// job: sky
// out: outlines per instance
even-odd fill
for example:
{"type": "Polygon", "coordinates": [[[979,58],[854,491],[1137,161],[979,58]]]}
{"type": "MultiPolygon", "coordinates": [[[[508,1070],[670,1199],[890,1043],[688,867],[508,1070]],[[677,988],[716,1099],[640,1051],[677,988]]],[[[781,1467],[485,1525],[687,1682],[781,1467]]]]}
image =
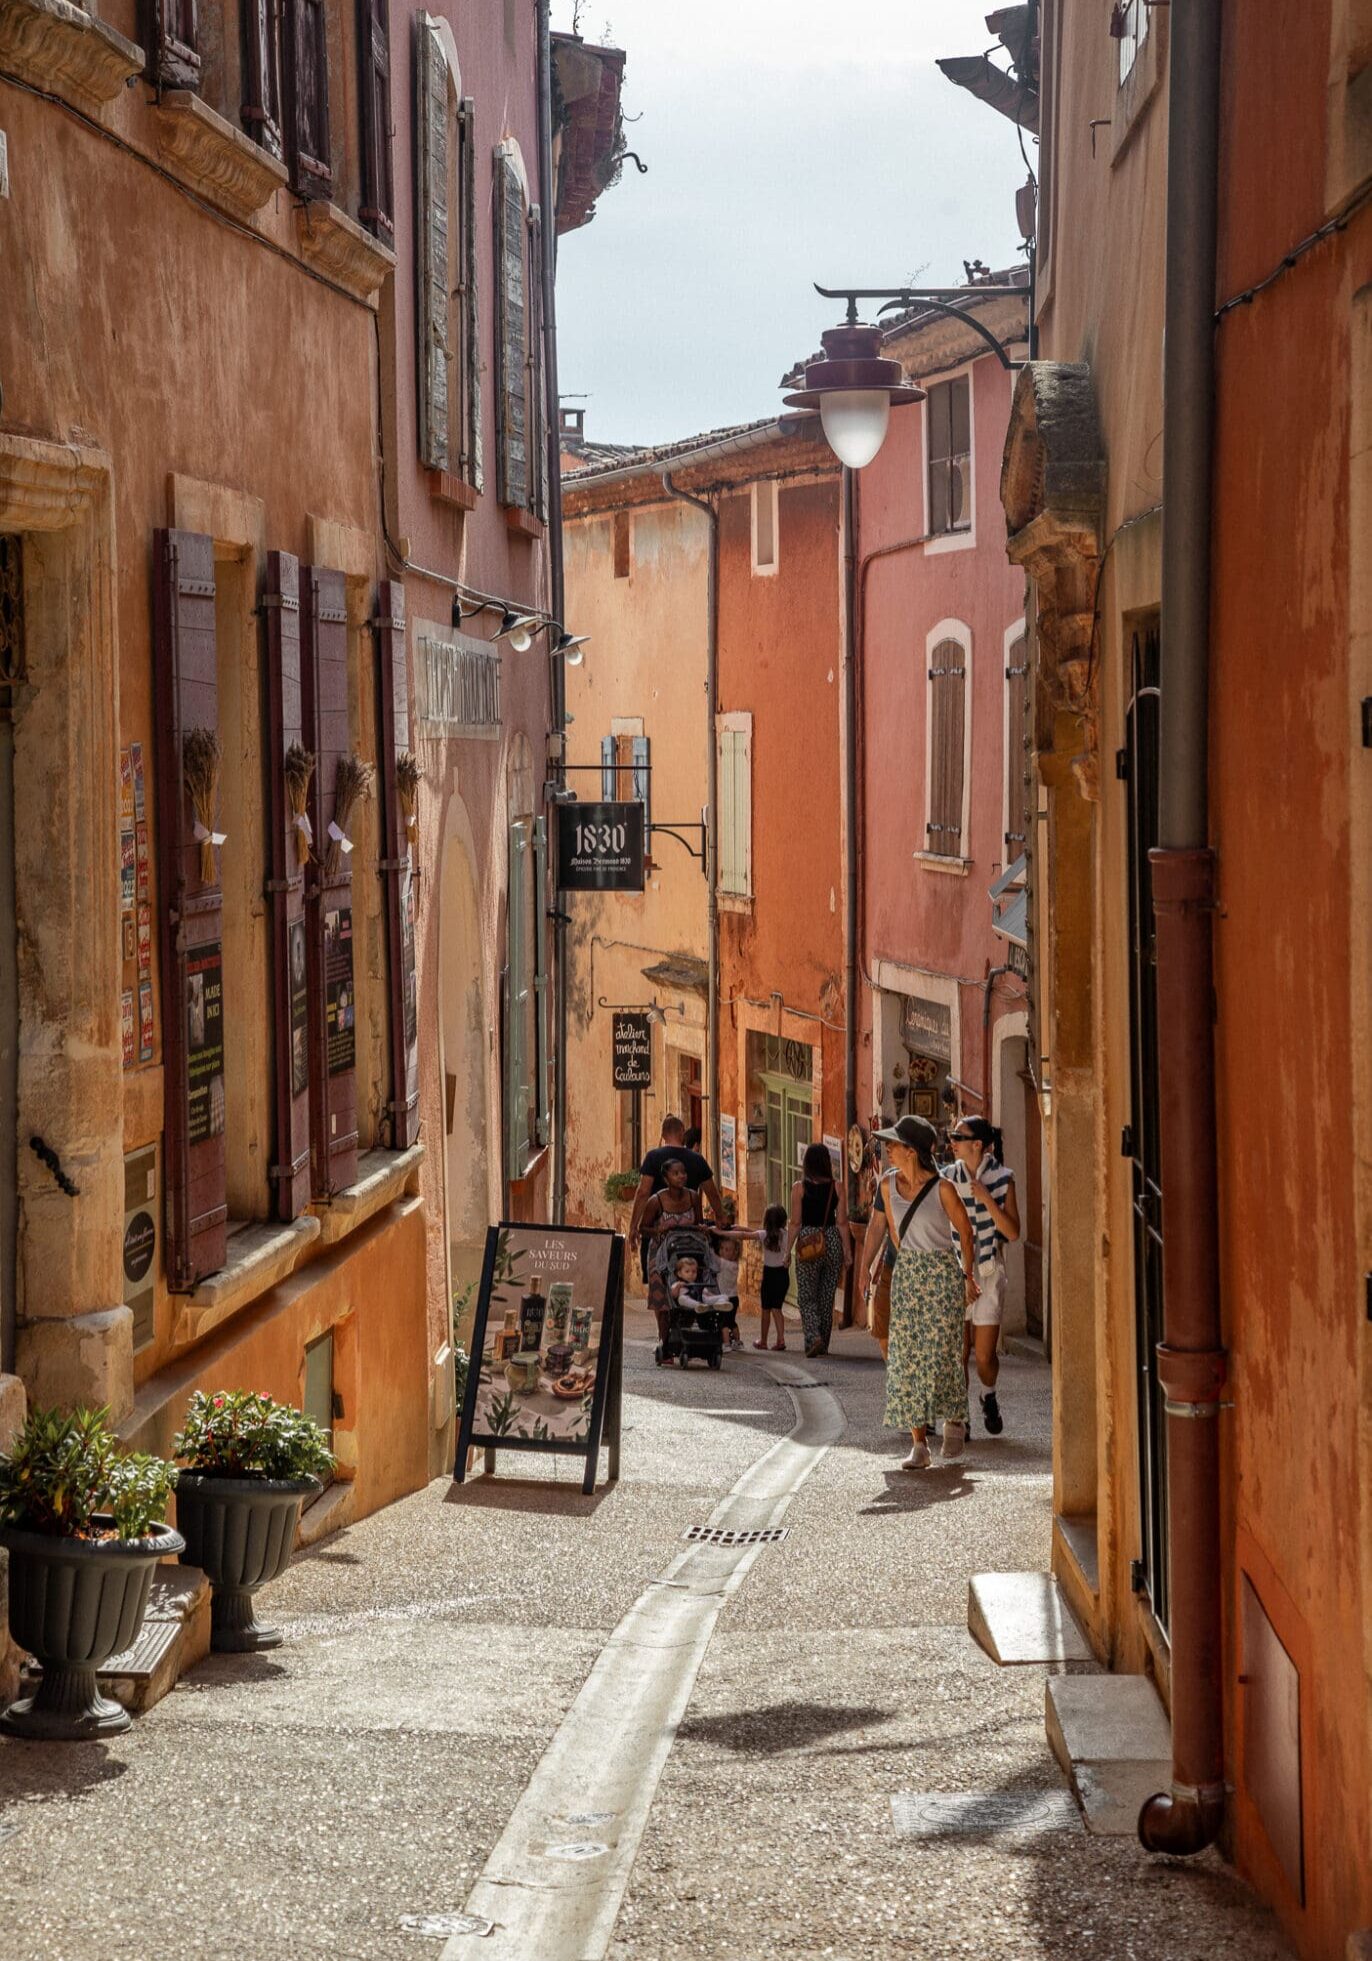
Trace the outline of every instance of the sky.
{"type": "MultiPolygon", "coordinates": [[[[780,408],[780,375],[818,347],[820,331],[842,319],[842,304],[817,297],[812,285],[960,284],[964,258],[1000,268],[1022,263],[1012,201],[1026,173],[1014,124],[943,79],[934,57],[978,53],[994,43],[985,25],[987,0],[580,0],[580,31],[586,40],[626,50],[624,102],[629,143],[649,168],[643,177],[627,162],[620,182],[602,195],[591,224],[559,241],[558,337],[561,399],[586,411],[586,436],[595,441],[652,444],[767,415],[780,408]]],[[[574,0],[553,0],[553,26],[571,28],[574,0]]]]}

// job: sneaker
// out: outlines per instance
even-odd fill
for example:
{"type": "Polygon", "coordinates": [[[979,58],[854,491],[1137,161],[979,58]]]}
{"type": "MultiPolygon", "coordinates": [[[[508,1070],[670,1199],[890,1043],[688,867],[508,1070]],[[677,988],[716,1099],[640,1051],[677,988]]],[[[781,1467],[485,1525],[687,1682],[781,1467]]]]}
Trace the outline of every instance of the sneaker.
{"type": "Polygon", "coordinates": [[[958,1422],[946,1421],[943,1426],[942,1435],[941,1462],[954,1461],[962,1456],[965,1444],[966,1426],[958,1422]]]}
{"type": "Polygon", "coordinates": [[[993,1390],[979,1396],[984,1425],[989,1436],[998,1436],[1004,1431],[1004,1420],[999,1408],[996,1394],[993,1390]]]}
{"type": "Polygon", "coordinates": [[[914,1444],[908,1455],[901,1462],[899,1467],[903,1470],[912,1471],[930,1468],[931,1456],[927,1443],[914,1444]]]}

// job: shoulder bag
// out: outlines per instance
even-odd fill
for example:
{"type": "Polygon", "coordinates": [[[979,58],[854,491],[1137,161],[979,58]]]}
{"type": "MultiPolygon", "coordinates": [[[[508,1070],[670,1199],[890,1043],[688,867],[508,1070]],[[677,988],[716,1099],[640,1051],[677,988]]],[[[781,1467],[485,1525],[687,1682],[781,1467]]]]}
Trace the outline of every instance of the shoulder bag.
{"type": "Polygon", "coordinates": [[[836,1187],[831,1184],[829,1197],[826,1203],[825,1222],[823,1226],[808,1226],[801,1229],[795,1242],[795,1258],[800,1263],[808,1264],[823,1257],[826,1249],[826,1238],[830,1217],[830,1210],[836,1199],[836,1187]]]}

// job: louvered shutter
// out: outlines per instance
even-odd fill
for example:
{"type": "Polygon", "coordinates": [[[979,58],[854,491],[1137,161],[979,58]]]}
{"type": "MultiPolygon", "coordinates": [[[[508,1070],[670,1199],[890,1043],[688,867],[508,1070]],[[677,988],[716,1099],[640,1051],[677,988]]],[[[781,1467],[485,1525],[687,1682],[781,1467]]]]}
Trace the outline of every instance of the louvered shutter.
{"type": "Polygon", "coordinates": [[[549,1142],[551,1131],[550,1097],[549,990],[547,918],[547,828],[545,819],[540,815],[533,822],[534,967],[536,1060],[536,1140],[541,1147],[549,1142]]]}
{"type": "Polygon", "coordinates": [[[332,194],[328,91],[327,20],[325,0],[286,0],[286,40],[292,180],[296,192],[303,200],[328,200],[332,194]]]}
{"type": "Polygon", "coordinates": [[[195,0],[140,0],[140,28],[146,55],[147,78],[160,88],[198,90],[201,77],[195,0]]]}
{"type": "Polygon", "coordinates": [[[475,144],[474,103],[467,97],[460,106],[458,118],[459,157],[460,267],[459,293],[461,312],[463,414],[462,412],[460,474],[478,493],[484,488],[484,449],[482,423],[482,384],[478,292],[477,154],[475,144]]]}
{"type": "Polygon", "coordinates": [[[650,739],[642,736],[632,737],[632,797],[644,805],[644,823],[645,839],[650,842],[651,804],[650,739]]]}
{"type": "Polygon", "coordinates": [[[616,745],[614,736],[604,736],[601,741],[602,801],[616,801],[617,793],[616,745]]]}
{"type": "Polygon", "coordinates": [[[929,664],[930,760],[929,818],[926,849],[949,856],[962,856],[962,815],[964,776],[965,694],[965,653],[957,641],[944,640],[935,647],[929,664]]]}
{"type": "Polygon", "coordinates": [[[297,831],[286,787],[284,760],[289,747],[304,742],[298,560],[291,554],[271,551],[268,555],[264,601],[267,653],[269,831],[268,877],[272,946],[272,998],[276,1034],[274,1080],[275,1138],[270,1177],[276,1218],[288,1221],[300,1215],[310,1203],[309,1015],[308,949],[305,907],[305,870],[296,847],[297,831]]]}
{"type": "Polygon", "coordinates": [[[419,1105],[416,940],[417,885],[398,793],[396,765],[398,756],[411,747],[404,591],[401,583],[386,581],[379,588],[377,621],[379,734],[382,808],[381,835],[389,980],[392,1095],[388,1110],[393,1148],[407,1149],[419,1140],[419,1105]]]}
{"type": "Polygon", "coordinates": [[[285,154],[282,133],[280,0],[242,0],[241,16],[244,42],[244,99],[240,114],[245,129],[262,147],[279,160],[285,154]]]}
{"type": "Polygon", "coordinates": [[[543,245],[540,210],[535,206],[530,209],[528,221],[528,378],[531,508],[540,521],[546,523],[548,515],[548,427],[543,340],[543,294],[541,274],[543,245]]]}
{"type": "Polygon", "coordinates": [[[450,272],[448,192],[448,69],[437,30],[422,17],[417,24],[416,63],[418,318],[419,453],[421,462],[430,469],[448,470],[450,454],[449,390],[450,272]]]}
{"type": "Polygon", "coordinates": [[[376,237],[389,246],[394,245],[394,214],[390,82],[389,0],[358,0],[358,47],[360,71],[361,123],[361,199],[358,218],[376,237]]]}
{"type": "Polygon", "coordinates": [[[522,1179],[528,1160],[529,1122],[532,1102],[527,1043],[529,1004],[529,959],[526,928],[526,888],[529,875],[530,825],[526,820],[517,820],[510,826],[507,904],[507,954],[505,1076],[506,1167],[509,1180],[522,1179]]]}
{"type": "Polygon", "coordinates": [[[1006,796],[1007,828],[1005,838],[1005,859],[1008,864],[1026,850],[1028,827],[1027,665],[1025,637],[1020,636],[1012,644],[1006,671],[1006,796]]]}
{"type": "Polygon", "coordinates": [[[308,869],[306,900],[309,993],[311,1152],[312,1191],[316,1199],[325,1199],[356,1182],[358,1148],[355,1069],[356,1013],[352,895],[352,854],[340,851],[337,871],[326,872],[330,825],[335,819],[338,762],[352,753],[348,709],[348,642],[345,580],[338,571],[307,567],[302,574],[302,681],[304,741],[316,760],[310,795],[316,857],[308,869]]]}
{"type": "Polygon", "coordinates": [[[223,1266],[226,1255],[225,1089],[223,1063],[222,888],[201,882],[201,848],[194,834],[196,815],[185,787],[184,744],[192,729],[219,733],[213,539],[199,534],[162,529],[154,533],[154,657],[156,704],[157,833],[159,855],[166,1182],[165,1240],[168,1287],[184,1293],[223,1266]]]}
{"type": "Polygon", "coordinates": [[[525,271],[525,211],[522,181],[511,157],[498,151],[495,168],[495,194],[497,277],[498,496],[503,506],[527,509],[530,499],[527,352],[527,313],[525,271]]]}

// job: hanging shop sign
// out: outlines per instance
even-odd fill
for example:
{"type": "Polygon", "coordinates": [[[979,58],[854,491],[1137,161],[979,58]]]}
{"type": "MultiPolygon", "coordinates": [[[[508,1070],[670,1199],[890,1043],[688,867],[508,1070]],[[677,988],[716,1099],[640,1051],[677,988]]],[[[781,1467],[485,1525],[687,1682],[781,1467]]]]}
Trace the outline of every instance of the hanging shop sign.
{"type": "Polygon", "coordinates": [[[612,1077],[614,1089],[628,1091],[649,1089],[652,1083],[652,1026],[649,1011],[624,1010],[614,1012],[612,1022],[612,1077]]]}
{"type": "Polygon", "coordinates": [[[952,1061],[952,1025],[951,1008],[946,1004],[908,995],[904,1000],[902,1035],[905,1046],[912,1051],[945,1062],[952,1061]]]}
{"type": "Polygon", "coordinates": [[[558,886],[561,891],[608,891],[643,892],[645,880],[645,846],[644,806],[640,801],[567,804],[558,808],[558,886]]]}
{"type": "Polygon", "coordinates": [[[589,1494],[595,1486],[602,1436],[609,1447],[609,1479],[617,1479],[621,1391],[624,1239],[604,1230],[504,1223],[489,1228],[469,1351],[474,1361],[468,1371],[454,1474],[458,1484],[465,1480],[468,1451],[473,1445],[486,1451],[486,1470],[493,1471],[495,1450],[579,1456],[584,1462],[583,1490],[589,1494]]]}

